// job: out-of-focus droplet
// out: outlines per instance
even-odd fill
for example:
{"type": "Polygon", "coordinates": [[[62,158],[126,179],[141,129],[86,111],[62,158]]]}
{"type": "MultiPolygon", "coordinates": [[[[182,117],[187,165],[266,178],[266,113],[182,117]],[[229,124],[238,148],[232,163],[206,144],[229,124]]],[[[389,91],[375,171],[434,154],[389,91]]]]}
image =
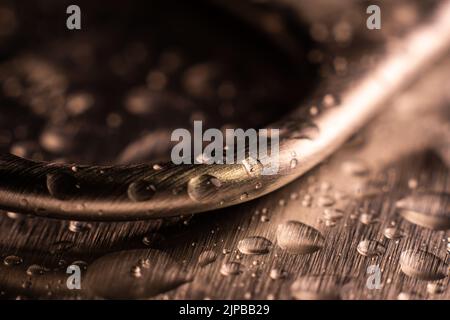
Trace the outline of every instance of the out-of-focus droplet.
{"type": "Polygon", "coordinates": [[[237,275],[243,272],[243,265],[237,262],[226,262],[221,266],[220,273],[225,276],[237,275]]]}
{"type": "Polygon", "coordinates": [[[435,230],[445,230],[450,228],[450,194],[446,193],[425,193],[421,194],[414,194],[406,197],[396,202],[396,206],[399,210],[403,218],[410,222],[420,226],[435,230]]]}
{"type": "Polygon", "coordinates": [[[313,276],[304,276],[296,280],[291,286],[291,293],[294,298],[300,300],[336,300],[341,299],[341,290],[343,283],[343,279],[337,276],[323,275],[317,276],[311,275],[313,276]]]}

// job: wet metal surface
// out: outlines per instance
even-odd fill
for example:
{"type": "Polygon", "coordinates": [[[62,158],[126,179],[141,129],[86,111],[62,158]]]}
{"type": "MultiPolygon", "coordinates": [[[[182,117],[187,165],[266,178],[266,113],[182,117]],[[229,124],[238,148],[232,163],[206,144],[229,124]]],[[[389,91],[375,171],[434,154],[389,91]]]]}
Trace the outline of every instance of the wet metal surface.
{"type": "MultiPolygon", "coordinates": [[[[449,172],[450,116],[449,3],[445,1],[401,1],[381,7],[386,13],[383,28],[376,34],[358,26],[365,23],[364,5],[344,1],[338,6],[308,6],[306,1],[281,0],[269,5],[240,2],[208,1],[194,8],[175,2],[158,2],[135,7],[113,2],[106,13],[88,1],[82,8],[94,14],[86,27],[97,31],[75,34],[63,32],[46,37],[53,22],[32,22],[41,26],[28,36],[23,33],[30,25],[19,23],[27,16],[20,4],[0,5],[0,14],[10,18],[0,42],[5,48],[0,65],[1,104],[0,127],[0,297],[10,299],[44,298],[180,299],[450,299],[448,284],[450,241],[450,193],[449,172]],[[229,166],[177,166],[167,163],[171,130],[201,119],[210,127],[281,127],[281,172],[275,176],[259,176],[250,162],[229,166]],[[70,264],[81,267],[81,290],[69,290],[66,283],[70,264]],[[371,270],[380,270],[381,282],[377,289],[368,285],[371,270]],[[118,22],[111,22],[105,14],[124,22],[120,32],[110,34],[118,22]],[[170,23],[157,17],[170,16],[170,23]]],[[[46,6],[30,5],[43,16],[55,17],[64,3],[46,6]]]]}

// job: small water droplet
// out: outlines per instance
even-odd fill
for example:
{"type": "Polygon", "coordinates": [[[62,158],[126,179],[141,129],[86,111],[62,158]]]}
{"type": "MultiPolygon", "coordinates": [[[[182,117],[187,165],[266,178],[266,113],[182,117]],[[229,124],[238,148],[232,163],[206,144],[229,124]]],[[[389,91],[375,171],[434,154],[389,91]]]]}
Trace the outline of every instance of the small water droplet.
{"type": "Polygon", "coordinates": [[[328,208],[326,209],[325,209],[323,214],[323,218],[327,226],[332,226],[336,225],[337,222],[343,218],[344,214],[344,212],[343,211],[339,209],[328,208]]]}
{"type": "Polygon", "coordinates": [[[39,265],[33,264],[28,267],[26,271],[27,275],[32,276],[36,276],[43,275],[46,271],[47,270],[43,267],[39,265]]]}
{"type": "Polygon", "coordinates": [[[328,207],[334,205],[335,201],[332,197],[324,195],[322,196],[320,196],[317,200],[318,205],[322,207],[328,207]]]}
{"type": "Polygon", "coordinates": [[[187,190],[189,195],[192,200],[201,202],[202,201],[211,200],[217,197],[217,191],[221,188],[222,184],[220,180],[213,176],[205,174],[197,177],[192,178],[189,182],[187,190]]]}
{"type": "Polygon", "coordinates": [[[255,236],[253,237],[248,237],[239,241],[238,246],[237,246],[239,251],[243,254],[249,255],[260,254],[265,254],[269,252],[269,249],[272,245],[271,241],[263,237],[255,236]]]}
{"type": "Polygon", "coordinates": [[[68,229],[72,232],[75,233],[79,233],[88,231],[91,227],[91,225],[87,223],[78,221],[71,221],[70,220],[68,229]]]}
{"type": "Polygon", "coordinates": [[[385,253],[386,249],[380,242],[373,240],[363,240],[358,244],[357,249],[357,250],[361,255],[370,257],[383,255],[385,253]]]}
{"type": "Polygon", "coordinates": [[[378,221],[378,217],[371,213],[364,212],[360,215],[359,220],[362,224],[369,225],[373,224],[378,223],[379,219],[378,221]]]}
{"type": "Polygon", "coordinates": [[[441,294],[444,292],[445,292],[445,287],[442,283],[430,282],[431,283],[427,283],[427,292],[432,295],[441,294]]]}
{"type": "Polygon", "coordinates": [[[354,160],[349,160],[343,163],[342,166],[342,170],[346,173],[350,175],[357,176],[363,176],[368,174],[370,170],[369,169],[368,165],[363,161],[358,159],[352,159],[354,160]]]}
{"type": "Polygon", "coordinates": [[[220,273],[225,276],[237,275],[243,272],[243,265],[237,262],[226,262],[221,266],[220,273]]]}
{"type": "Polygon", "coordinates": [[[51,196],[57,199],[61,200],[65,200],[70,198],[74,196],[77,190],[77,181],[75,177],[68,173],[64,173],[58,172],[60,173],[51,173],[47,174],[46,179],[47,188],[51,196]]]}
{"type": "Polygon", "coordinates": [[[432,281],[441,279],[445,277],[447,272],[447,264],[438,257],[431,253],[426,251],[420,250],[414,249],[416,250],[407,250],[402,252],[400,259],[400,266],[403,273],[411,277],[418,278],[418,279],[432,281]]]}
{"type": "Polygon", "coordinates": [[[7,266],[16,266],[22,264],[23,261],[21,257],[15,255],[11,255],[6,257],[5,256],[3,263],[7,266]]]}
{"type": "Polygon", "coordinates": [[[141,267],[139,266],[132,266],[130,272],[131,276],[135,278],[139,278],[142,277],[141,267]]]}
{"type": "Polygon", "coordinates": [[[298,221],[288,221],[279,225],[277,229],[277,244],[283,249],[291,253],[298,254],[307,254],[312,253],[322,248],[325,242],[324,238],[319,231],[310,226],[309,226],[298,221]]]}
{"type": "Polygon", "coordinates": [[[405,236],[405,232],[403,230],[396,227],[388,227],[386,228],[385,228],[383,233],[386,238],[391,239],[399,239],[404,237],[405,236]]]}
{"type": "Polygon", "coordinates": [[[295,169],[297,167],[298,161],[297,159],[291,159],[290,163],[290,167],[291,169],[295,169]]]}
{"type": "Polygon", "coordinates": [[[247,199],[248,197],[248,193],[243,192],[245,193],[241,194],[240,199],[242,201],[247,199]]]}
{"type": "Polygon", "coordinates": [[[404,292],[400,292],[397,297],[397,300],[423,300],[423,297],[419,294],[414,292],[410,293],[404,292]]]}
{"type": "Polygon", "coordinates": [[[399,210],[403,218],[410,222],[423,227],[435,230],[445,230],[450,228],[450,194],[446,193],[425,193],[421,194],[415,194],[404,198],[396,202],[396,206],[399,210]]]}
{"type": "Polygon", "coordinates": [[[129,199],[135,202],[140,202],[149,200],[154,196],[156,189],[154,185],[148,182],[143,180],[139,180],[139,181],[132,182],[129,186],[127,192],[129,199]]]}
{"type": "Polygon", "coordinates": [[[274,268],[270,270],[270,278],[274,280],[276,280],[283,279],[287,277],[287,272],[285,270],[277,268],[274,268]]]}
{"type": "Polygon", "coordinates": [[[263,167],[262,163],[258,160],[251,157],[247,157],[249,158],[243,160],[242,163],[248,175],[252,176],[256,176],[260,175],[263,169],[263,167]]]}
{"type": "Polygon", "coordinates": [[[215,251],[211,250],[206,250],[200,254],[198,260],[198,264],[202,267],[204,267],[216,261],[217,257],[217,255],[215,251]]]}

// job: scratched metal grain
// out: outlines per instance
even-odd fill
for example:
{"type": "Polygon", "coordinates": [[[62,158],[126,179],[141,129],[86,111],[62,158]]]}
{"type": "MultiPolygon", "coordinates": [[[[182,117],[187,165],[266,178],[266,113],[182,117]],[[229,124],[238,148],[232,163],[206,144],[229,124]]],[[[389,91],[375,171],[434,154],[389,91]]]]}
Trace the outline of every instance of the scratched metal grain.
{"type": "MultiPolygon", "coordinates": [[[[19,256],[24,261],[17,266],[0,265],[0,295],[5,298],[95,298],[85,280],[86,271],[82,270],[82,291],[69,291],[65,286],[67,266],[75,261],[85,261],[88,269],[98,259],[110,253],[135,249],[157,249],[166,253],[180,264],[179,274],[186,274],[189,281],[173,290],[151,297],[158,299],[289,299],[293,297],[291,287],[295,280],[304,276],[311,276],[310,281],[328,286],[330,279],[339,279],[337,285],[332,286],[332,296],[344,299],[396,299],[400,296],[425,299],[450,299],[448,276],[439,281],[446,288],[442,294],[430,295],[426,288],[428,282],[407,276],[400,271],[399,261],[401,252],[407,249],[421,248],[430,252],[444,260],[448,260],[447,247],[449,232],[426,229],[404,220],[395,208],[395,201],[417,191],[411,188],[411,179],[417,179],[417,189],[424,191],[450,192],[448,153],[450,115],[448,111],[450,103],[448,80],[450,60],[438,66],[405,93],[397,97],[374,122],[322,165],[291,184],[262,198],[234,207],[180,219],[148,221],[85,224],[86,231],[76,233],[69,231],[69,222],[7,213],[0,214],[0,255],[2,259],[11,255],[19,256]],[[290,254],[277,246],[276,227],[287,220],[297,220],[314,227],[325,237],[324,246],[316,252],[308,254],[290,254]],[[266,255],[244,255],[237,251],[239,241],[249,236],[263,236],[273,243],[266,255]],[[318,205],[322,194],[335,198],[334,208],[342,209],[344,215],[334,226],[326,225],[323,218],[324,208],[318,205]],[[386,249],[385,253],[375,258],[362,256],[357,250],[358,243],[367,239],[380,241],[386,249]],[[366,288],[367,266],[376,264],[382,267],[382,289],[370,290],[366,288]],[[364,175],[350,175],[342,166],[357,159],[371,169],[364,175]],[[382,231],[393,222],[407,234],[399,240],[387,240],[382,231]],[[225,276],[221,272],[222,264],[228,261],[239,262],[242,266],[242,274],[225,276]],[[198,263],[199,254],[212,249],[218,257],[205,267],[198,263]],[[30,275],[25,271],[33,264],[45,267],[44,275],[30,275]],[[286,279],[271,279],[270,273],[273,268],[286,271],[286,279]],[[373,211],[374,223],[364,224],[362,214],[373,211]],[[311,195],[310,205],[303,200],[307,194],[311,195]]],[[[128,273],[118,273],[119,260],[101,271],[113,279],[117,277],[129,277],[128,273]]]]}

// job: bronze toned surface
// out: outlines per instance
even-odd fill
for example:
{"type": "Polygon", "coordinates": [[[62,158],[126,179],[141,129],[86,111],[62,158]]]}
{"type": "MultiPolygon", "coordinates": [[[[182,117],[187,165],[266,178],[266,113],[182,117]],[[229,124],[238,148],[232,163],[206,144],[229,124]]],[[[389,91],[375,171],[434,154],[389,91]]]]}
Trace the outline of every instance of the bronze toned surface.
{"type": "MultiPolygon", "coordinates": [[[[45,116],[40,138],[29,136],[33,147],[23,147],[17,130],[4,149],[34,151],[22,154],[26,159],[38,154],[52,163],[24,159],[4,153],[0,159],[0,204],[4,212],[0,218],[0,248],[4,262],[0,267],[0,291],[4,297],[80,298],[275,299],[404,299],[449,299],[448,280],[449,194],[448,173],[449,155],[449,86],[450,6],[448,0],[437,3],[438,8],[420,11],[428,19],[418,16],[401,29],[387,13],[383,31],[374,36],[367,30],[356,29],[361,21],[353,21],[354,39],[344,45],[335,39],[320,43],[313,33],[312,44],[292,45],[294,37],[284,29],[279,36],[258,25],[254,32],[269,33],[268,41],[289,57],[289,64],[317,75],[318,85],[301,94],[277,101],[276,96],[287,93],[274,88],[271,99],[284,105],[300,105],[299,109],[284,108],[290,115],[264,113],[258,124],[284,128],[285,136],[281,144],[281,173],[275,176],[250,175],[243,165],[223,166],[177,166],[151,161],[138,152],[154,135],[168,139],[163,127],[151,132],[148,139],[130,138],[126,150],[108,158],[87,149],[87,163],[108,163],[107,167],[76,165],[70,161],[74,148],[55,150],[43,138],[47,127],[55,131],[59,116],[45,116]],[[217,177],[222,183],[217,193],[208,193],[199,201],[188,194],[189,182],[206,174],[217,177]],[[81,291],[70,291],[65,287],[66,267],[75,261],[84,267],[81,291]],[[309,53],[317,46],[324,57],[318,68],[306,67],[291,57],[306,45],[309,53]],[[151,198],[136,201],[129,187],[145,180],[156,187],[151,198]],[[366,289],[368,265],[380,265],[382,273],[382,289],[366,289]],[[83,223],[66,220],[88,220],[83,223]]],[[[309,29],[322,18],[311,8],[303,14],[303,28],[309,29]]],[[[262,14],[258,6],[239,10],[247,24],[262,14]]],[[[10,118],[0,117],[4,128],[21,124],[19,113],[8,109],[10,118]]],[[[171,96],[169,106],[181,105],[188,110],[199,101],[171,96]]],[[[400,2],[384,10],[412,10],[419,15],[416,2],[400,2]]],[[[11,58],[1,70],[3,88],[10,72],[11,58]]],[[[38,67],[36,56],[16,61],[38,67]]],[[[279,1],[293,12],[303,12],[289,1],[279,1]]],[[[359,12],[360,6],[343,2],[344,7],[359,12]]],[[[283,80],[286,73],[273,70],[273,76],[283,80]]],[[[150,144],[150,155],[163,156],[150,144]]],[[[213,5],[230,12],[219,0],[213,5]]],[[[296,81],[285,80],[290,91],[296,81]]],[[[117,116],[108,117],[113,129],[117,116]]],[[[36,107],[24,110],[36,115],[36,107]]],[[[64,129],[72,123],[63,119],[64,129]]],[[[276,6],[266,12],[279,12],[276,6]]],[[[201,116],[214,118],[205,111],[201,116]]]]}

